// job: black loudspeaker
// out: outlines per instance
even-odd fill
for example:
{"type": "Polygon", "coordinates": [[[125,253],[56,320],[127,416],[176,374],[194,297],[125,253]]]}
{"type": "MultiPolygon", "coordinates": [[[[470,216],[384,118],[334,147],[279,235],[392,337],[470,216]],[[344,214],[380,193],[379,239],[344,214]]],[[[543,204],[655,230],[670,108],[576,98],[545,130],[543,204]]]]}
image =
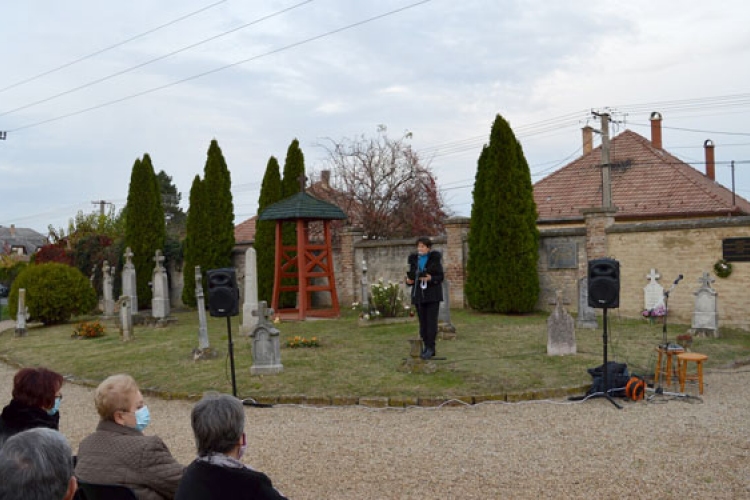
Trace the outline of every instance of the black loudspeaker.
{"type": "Polygon", "coordinates": [[[593,259],[588,262],[588,303],[590,307],[597,308],[619,308],[620,281],[620,276],[619,261],[609,258],[593,259]]]}
{"type": "Polygon", "coordinates": [[[208,290],[209,312],[211,316],[218,317],[226,317],[239,315],[239,291],[237,286],[235,270],[232,268],[222,268],[207,271],[208,290]]]}

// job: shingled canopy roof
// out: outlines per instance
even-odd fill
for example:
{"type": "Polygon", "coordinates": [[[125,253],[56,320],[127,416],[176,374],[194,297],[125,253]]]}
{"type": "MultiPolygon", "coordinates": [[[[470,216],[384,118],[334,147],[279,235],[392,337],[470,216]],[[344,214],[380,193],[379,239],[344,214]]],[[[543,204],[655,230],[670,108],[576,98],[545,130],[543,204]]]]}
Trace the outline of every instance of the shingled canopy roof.
{"type": "MultiPolygon", "coordinates": [[[[683,218],[690,217],[711,217],[750,214],[750,203],[739,195],[732,196],[732,192],[706,175],[660,148],[654,146],[649,140],[630,130],[625,130],[611,141],[611,155],[612,202],[618,209],[615,218],[619,220],[683,218]]],[[[537,207],[539,223],[560,223],[582,221],[581,209],[600,207],[602,202],[601,179],[601,145],[534,185],[534,196],[537,207]]]]}
{"type": "Polygon", "coordinates": [[[340,220],[347,219],[347,215],[337,206],[320,200],[304,192],[298,192],[298,193],[266,207],[259,216],[258,220],[296,220],[300,219],[319,220],[340,220]]]}

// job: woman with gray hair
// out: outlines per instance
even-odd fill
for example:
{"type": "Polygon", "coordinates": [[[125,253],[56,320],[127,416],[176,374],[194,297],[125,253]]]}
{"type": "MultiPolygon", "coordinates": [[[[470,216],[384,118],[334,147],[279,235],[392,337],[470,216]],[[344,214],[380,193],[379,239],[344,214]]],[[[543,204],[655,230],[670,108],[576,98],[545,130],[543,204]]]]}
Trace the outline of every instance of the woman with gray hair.
{"type": "Polygon", "coordinates": [[[270,478],[265,474],[249,467],[241,462],[247,443],[244,431],[245,415],[242,403],[239,399],[226,394],[208,393],[195,405],[191,413],[191,422],[195,437],[198,456],[185,470],[176,495],[175,500],[235,499],[272,500],[286,499],[272,485],[270,478]]]}

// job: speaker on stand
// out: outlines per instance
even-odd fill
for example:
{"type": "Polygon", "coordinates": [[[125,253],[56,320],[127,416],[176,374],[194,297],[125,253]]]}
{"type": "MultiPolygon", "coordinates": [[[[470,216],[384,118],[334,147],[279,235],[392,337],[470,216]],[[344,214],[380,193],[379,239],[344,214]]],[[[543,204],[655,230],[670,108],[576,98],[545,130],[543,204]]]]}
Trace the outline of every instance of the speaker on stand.
{"type": "Polygon", "coordinates": [[[227,317],[228,345],[228,351],[230,359],[231,377],[233,396],[237,397],[237,392],[234,359],[230,317],[239,315],[239,291],[237,286],[235,269],[231,268],[221,268],[207,271],[209,310],[210,315],[214,317],[227,317]]]}
{"type": "Polygon", "coordinates": [[[620,291],[620,270],[619,261],[609,258],[601,258],[588,261],[588,303],[590,307],[603,309],[603,367],[602,371],[604,391],[591,394],[591,398],[604,397],[619,409],[623,409],[609,394],[608,374],[609,370],[608,363],[607,312],[609,308],[618,308],[620,291]]]}

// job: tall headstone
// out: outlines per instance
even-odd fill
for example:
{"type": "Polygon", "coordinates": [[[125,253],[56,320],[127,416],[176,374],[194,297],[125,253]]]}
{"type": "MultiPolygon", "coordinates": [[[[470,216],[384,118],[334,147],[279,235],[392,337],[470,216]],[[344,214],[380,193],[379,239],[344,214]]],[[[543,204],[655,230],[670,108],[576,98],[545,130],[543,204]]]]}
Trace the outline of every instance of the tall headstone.
{"type": "Polygon", "coordinates": [[[119,309],[120,324],[119,324],[122,341],[129,341],[133,340],[133,321],[131,309],[132,300],[130,296],[126,295],[121,295],[118,301],[119,309]]]}
{"type": "Polygon", "coordinates": [[[575,334],[575,325],[572,317],[565,309],[563,305],[562,293],[559,289],[556,294],[556,307],[550,316],[547,321],[548,336],[547,349],[548,355],[561,355],[576,354],[577,348],[575,334]]]}
{"type": "Polygon", "coordinates": [[[252,313],[258,317],[258,324],[250,335],[252,339],[252,350],[253,364],[250,369],[251,375],[262,374],[276,374],[283,371],[283,365],[281,364],[280,347],[280,334],[279,330],[275,328],[269,319],[274,313],[274,309],[268,308],[265,301],[261,301],[257,310],[252,313]]]}
{"type": "Polygon", "coordinates": [[[28,318],[28,310],[25,304],[25,299],[26,289],[19,289],[18,298],[18,305],[16,321],[15,336],[20,337],[26,336],[27,331],[26,326],[26,322],[28,318]]]}
{"type": "Polygon", "coordinates": [[[137,314],[138,310],[137,285],[136,280],[136,271],[132,259],[134,255],[130,247],[127,247],[124,254],[125,258],[125,261],[122,272],[122,285],[123,295],[128,295],[131,299],[131,314],[137,314]]]}
{"type": "Polygon", "coordinates": [[[588,300],[588,278],[585,276],[578,281],[578,300],[577,319],[576,326],[580,328],[589,329],[594,329],[598,328],[598,324],[595,309],[590,306],[588,300]]]}
{"type": "Polygon", "coordinates": [[[644,288],[644,310],[651,310],[661,305],[662,307],[664,304],[664,291],[663,286],[656,281],[660,278],[660,276],[653,267],[646,277],[649,281],[647,285],[644,288]]]}
{"type": "Polygon", "coordinates": [[[155,261],[155,266],[152,277],[152,317],[159,319],[166,319],[170,313],[169,295],[168,278],[167,273],[163,263],[165,259],[160,250],[156,250],[155,256],[153,260],[155,261]]]}
{"type": "Polygon", "coordinates": [[[199,318],[199,350],[202,351],[210,347],[208,335],[207,322],[205,306],[205,298],[202,283],[202,275],[200,266],[195,266],[195,282],[196,286],[195,293],[199,318]]]}
{"type": "Polygon", "coordinates": [[[102,281],[103,299],[103,311],[104,315],[109,317],[114,315],[113,281],[112,278],[112,269],[107,260],[105,260],[102,265],[102,273],[103,277],[102,281]]]}
{"type": "Polygon", "coordinates": [[[241,331],[242,334],[248,335],[254,330],[258,323],[258,318],[251,313],[258,309],[258,305],[257,258],[255,248],[249,247],[245,254],[245,272],[243,313],[241,331]]]}
{"type": "Polygon", "coordinates": [[[443,301],[439,303],[438,322],[438,331],[443,339],[455,339],[456,329],[451,321],[450,310],[450,297],[449,293],[450,288],[450,284],[448,280],[445,280],[441,283],[443,296],[443,301]]]}
{"type": "Polygon", "coordinates": [[[715,281],[708,272],[704,272],[698,280],[700,287],[695,293],[695,307],[692,322],[691,332],[699,334],[710,335],[714,337],[719,337],[717,299],[718,293],[712,288],[711,284],[715,281]]]}
{"type": "Polygon", "coordinates": [[[367,275],[368,270],[367,267],[367,263],[364,259],[362,263],[361,294],[362,298],[361,311],[369,311],[369,302],[370,288],[369,281],[367,275]]]}

